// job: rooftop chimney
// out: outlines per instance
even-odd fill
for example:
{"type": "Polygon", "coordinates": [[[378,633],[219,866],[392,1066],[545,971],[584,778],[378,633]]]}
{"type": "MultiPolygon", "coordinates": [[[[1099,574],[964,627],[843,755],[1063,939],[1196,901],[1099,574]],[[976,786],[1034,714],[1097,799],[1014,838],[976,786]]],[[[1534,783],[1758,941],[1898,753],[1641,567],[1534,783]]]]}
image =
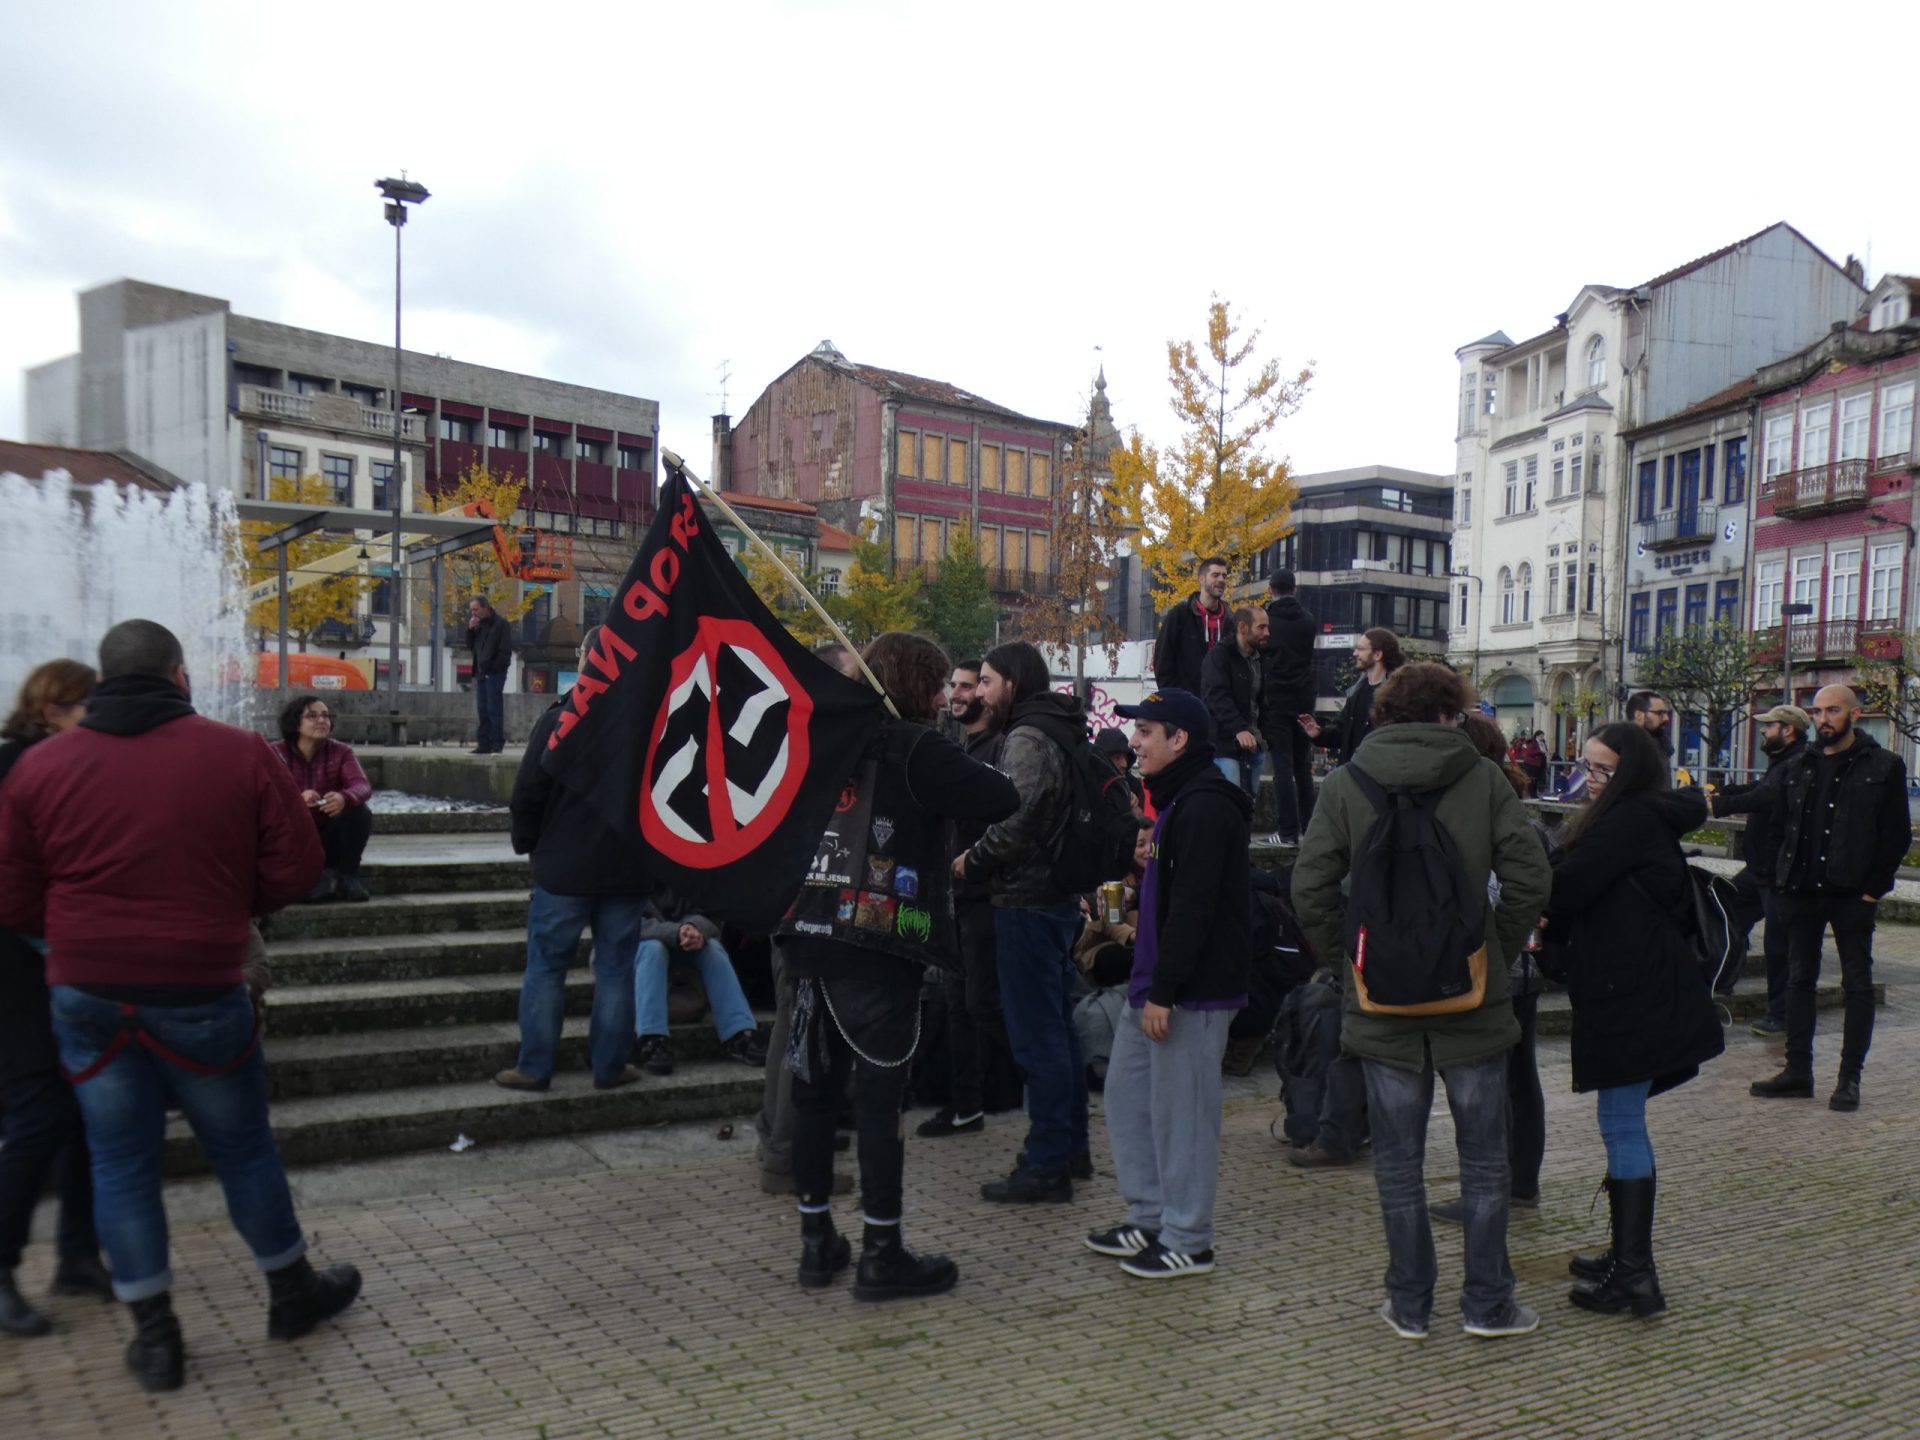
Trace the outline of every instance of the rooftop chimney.
{"type": "Polygon", "coordinates": [[[716,490],[729,491],[733,488],[731,482],[731,423],[729,415],[723,413],[712,416],[712,449],[711,482],[716,490]]]}
{"type": "Polygon", "coordinates": [[[1845,274],[1855,283],[1864,287],[1865,278],[1865,269],[1861,259],[1850,253],[1846,258],[1843,268],[1845,274]]]}

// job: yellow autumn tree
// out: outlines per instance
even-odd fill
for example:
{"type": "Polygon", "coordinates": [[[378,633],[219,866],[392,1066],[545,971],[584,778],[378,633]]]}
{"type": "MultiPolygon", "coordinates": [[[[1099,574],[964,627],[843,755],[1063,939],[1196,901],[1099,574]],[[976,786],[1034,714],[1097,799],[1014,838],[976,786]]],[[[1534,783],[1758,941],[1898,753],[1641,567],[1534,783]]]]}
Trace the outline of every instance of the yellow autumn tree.
{"type": "Polygon", "coordinates": [[[879,520],[870,517],[862,523],[854,544],[854,557],[837,594],[823,598],[823,603],[854,644],[863,647],[879,634],[889,630],[917,628],[921,583],[918,575],[895,573],[879,520]]]}
{"type": "MultiPolygon", "coordinates": [[[[526,585],[504,573],[492,543],[457,551],[443,559],[444,612],[439,623],[464,630],[469,600],[475,597],[486,599],[498,614],[512,622],[526,614],[544,587],[526,585]]],[[[470,505],[481,505],[481,515],[489,515],[511,532],[524,488],[523,482],[511,475],[496,475],[476,460],[450,489],[443,489],[436,503],[439,514],[457,513],[470,505]]],[[[420,611],[423,615],[431,606],[431,586],[417,585],[413,588],[421,595],[420,611]]]]}
{"type": "MultiPolygon", "coordinates": [[[[329,621],[350,622],[359,619],[360,599],[371,590],[375,580],[359,557],[365,553],[361,542],[350,535],[316,533],[286,545],[288,635],[304,652],[316,630],[329,621]]],[[[279,567],[276,552],[259,550],[257,541],[280,527],[273,522],[249,521],[240,525],[249,587],[248,624],[266,636],[279,634],[279,567]]],[[[324,507],[333,504],[332,485],[316,473],[295,480],[277,479],[269,486],[269,499],[324,507]]]]}
{"type": "MultiPolygon", "coordinates": [[[[776,562],[761,547],[749,545],[744,558],[745,572],[755,591],[796,639],[810,647],[830,639],[829,631],[819,617],[794,590],[792,583],[776,562]]],[[[819,596],[817,571],[798,575],[810,593],[819,596]]]]}
{"type": "Polygon", "coordinates": [[[1295,489],[1287,462],[1266,454],[1267,439],[1280,421],[1298,409],[1313,375],[1310,366],[1284,379],[1278,361],[1255,359],[1259,330],[1245,331],[1234,320],[1228,302],[1215,295],[1209,305],[1206,340],[1168,342],[1170,403],[1183,428],[1177,441],[1164,452],[1144,440],[1137,430],[1111,456],[1110,498],[1134,534],[1133,547],[1153,581],[1156,600],[1164,607],[1188,591],[1195,561],[1211,554],[1226,558],[1231,585],[1242,581],[1253,558],[1290,532],[1295,489]]]}

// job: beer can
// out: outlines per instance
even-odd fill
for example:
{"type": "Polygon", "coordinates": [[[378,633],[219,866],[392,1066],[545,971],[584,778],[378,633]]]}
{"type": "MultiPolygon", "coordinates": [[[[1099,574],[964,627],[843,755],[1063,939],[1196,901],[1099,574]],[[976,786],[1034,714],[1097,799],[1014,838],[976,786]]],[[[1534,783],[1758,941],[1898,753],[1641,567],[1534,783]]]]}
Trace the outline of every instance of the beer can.
{"type": "Polygon", "coordinates": [[[1110,881],[1102,884],[1099,891],[1104,922],[1110,925],[1118,925],[1125,923],[1125,892],[1124,881],[1110,881]]]}

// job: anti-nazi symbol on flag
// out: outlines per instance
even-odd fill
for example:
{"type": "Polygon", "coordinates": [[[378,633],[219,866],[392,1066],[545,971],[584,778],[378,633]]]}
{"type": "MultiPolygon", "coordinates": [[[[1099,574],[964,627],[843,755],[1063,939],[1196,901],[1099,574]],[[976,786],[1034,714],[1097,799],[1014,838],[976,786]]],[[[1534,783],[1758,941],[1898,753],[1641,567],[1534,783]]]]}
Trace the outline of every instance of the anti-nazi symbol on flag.
{"type": "Polygon", "coordinates": [[[804,781],[809,759],[808,728],[813,703],[768,638],[751,622],[701,617],[694,641],[672,664],[666,700],[652,726],[639,805],[641,834],[667,858],[688,868],[709,869],[729,864],[758,848],[784,821],[804,781]]]}

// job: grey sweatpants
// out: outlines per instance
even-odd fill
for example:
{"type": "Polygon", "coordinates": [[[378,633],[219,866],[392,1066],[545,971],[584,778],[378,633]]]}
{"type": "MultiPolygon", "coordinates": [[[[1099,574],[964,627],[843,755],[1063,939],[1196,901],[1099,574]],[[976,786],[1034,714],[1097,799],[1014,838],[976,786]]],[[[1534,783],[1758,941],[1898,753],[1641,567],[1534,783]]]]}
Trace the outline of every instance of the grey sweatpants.
{"type": "Polygon", "coordinates": [[[1129,1208],[1125,1223],[1159,1233],[1162,1245],[1189,1254],[1211,1248],[1222,1118],[1222,1061],[1233,1011],[1174,1009],[1166,1040],[1155,1043],[1141,1032],[1141,1010],[1128,1005],[1117,1024],[1106,1080],[1105,1111],[1118,1187],[1129,1208]]]}

